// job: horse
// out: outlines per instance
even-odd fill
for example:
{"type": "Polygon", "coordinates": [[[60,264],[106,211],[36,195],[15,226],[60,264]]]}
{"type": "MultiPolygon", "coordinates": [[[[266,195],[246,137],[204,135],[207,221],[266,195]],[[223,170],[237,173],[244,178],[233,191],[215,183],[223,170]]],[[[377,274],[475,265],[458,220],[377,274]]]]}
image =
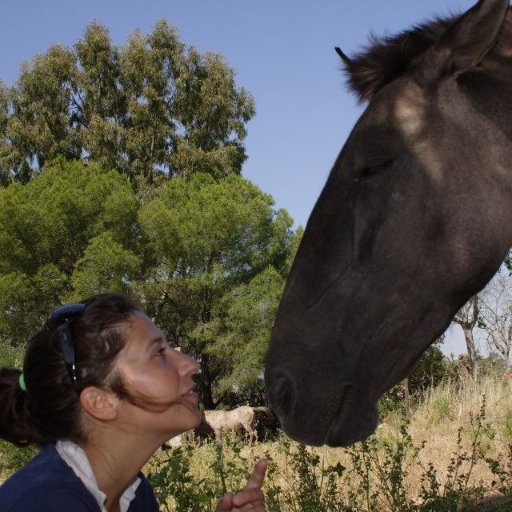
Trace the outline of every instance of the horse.
{"type": "Polygon", "coordinates": [[[213,431],[217,441],[221,441],[221,433],[227,431],[235,431],[245,430],[248,436],[249,445],[255,444],[258,440],[258,433],[253,427],[256,412],[264,412],[270,418],[272,418],[272,412],[266,407],[261,407],[241,406],[229,411],[217,410],[204,410],[202,423],[204,423],[213,431]]]}
{"type": "Polygon", "coordinates": [[[409,374],[426,348],[444,332],[455,314],[469,298],[483,288],[502,263],[512,243],[512,19],[508,0],[481,0],[462,15],[436,19],[378,41],[351,58],[337,48],[352,88],[368,105],[344,144],[309,218],[278,309],[265,362],[265,380],[269,401],[286,434],[308,445],[346,446],[372,435],[378,423],[377,402],[380,396],[409,374]]]}

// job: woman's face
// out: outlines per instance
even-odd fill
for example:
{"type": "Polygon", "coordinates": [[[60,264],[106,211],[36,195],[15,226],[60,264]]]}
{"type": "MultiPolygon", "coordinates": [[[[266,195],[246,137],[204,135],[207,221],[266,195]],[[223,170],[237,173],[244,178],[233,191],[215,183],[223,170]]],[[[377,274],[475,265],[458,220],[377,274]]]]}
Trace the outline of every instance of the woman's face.
{"type": "Polygon", "coordinates": [[[142,428],[147,434],[151,432],[160,433],[167,438],[191,429],[199,424],[201,417],[198,407],[199,398],[196,392],[193,377],[200,369],[199,364],[192,358],[170,347],[159,328],[143,313],[136,312],[127,326],[125,333],[126,345],[120,353],[116,366],[122,380],[127,390],[135,400],[136,405],[124,400],[121,406],[126,415],[125,420],[132,426],[142,428]]]}

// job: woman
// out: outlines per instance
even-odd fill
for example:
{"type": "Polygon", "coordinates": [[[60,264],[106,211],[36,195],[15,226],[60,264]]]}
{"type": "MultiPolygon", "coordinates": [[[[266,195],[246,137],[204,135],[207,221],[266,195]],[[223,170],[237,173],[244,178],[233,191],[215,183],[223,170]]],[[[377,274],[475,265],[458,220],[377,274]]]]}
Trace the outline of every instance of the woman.
{"type": "MultiPolygon", "coordinates": [[[[151,512],[159,510],[152,488],[140,470],[159,446],[168,439],[198,425],[201,418],[193,377],[200,369],[195,359],[169,347],[162,333],[135,303],[122,295],[104,294],[81,303],[61,307],[52,313],[45,328],[29,342],[22,372],[14,369],[0,369],[0,437],[18,445],[35,444],[42,447],[41,453],[0,487],[0,511],[5,512],[151,512]]],[[[236,510],[264,511],[262,487],[266,462],[259,461],[245,489],[234,495],[228,492],[218,503],[217,512],[236,510]]]]}

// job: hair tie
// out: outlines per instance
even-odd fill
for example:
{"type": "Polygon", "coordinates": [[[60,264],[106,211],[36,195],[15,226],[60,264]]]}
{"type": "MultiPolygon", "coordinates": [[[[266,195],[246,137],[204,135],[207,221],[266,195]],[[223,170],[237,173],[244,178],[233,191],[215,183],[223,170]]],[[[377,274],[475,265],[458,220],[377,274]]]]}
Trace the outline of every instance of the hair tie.
{"type": "Polygon", "coordinates": [[[25,391],[27,390],[25,380],[24,374],[22,372],[19,377],[19,385],[21,389],[21,390],[25,391]]]}

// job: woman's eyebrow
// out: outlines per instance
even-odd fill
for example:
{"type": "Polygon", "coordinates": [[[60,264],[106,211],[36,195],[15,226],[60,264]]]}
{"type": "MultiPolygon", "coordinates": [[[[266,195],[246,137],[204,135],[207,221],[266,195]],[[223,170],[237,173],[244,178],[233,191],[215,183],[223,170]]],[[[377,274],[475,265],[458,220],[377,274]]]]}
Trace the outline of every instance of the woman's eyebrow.
{"type": "Polygon", "coordinates": [[[158,336],[153,338],[147,343],[146,347],[146,351],[148,351],[152,349],[155,344],[161,345],[167,342],[165,340],[162,336],[158,336]]]}

